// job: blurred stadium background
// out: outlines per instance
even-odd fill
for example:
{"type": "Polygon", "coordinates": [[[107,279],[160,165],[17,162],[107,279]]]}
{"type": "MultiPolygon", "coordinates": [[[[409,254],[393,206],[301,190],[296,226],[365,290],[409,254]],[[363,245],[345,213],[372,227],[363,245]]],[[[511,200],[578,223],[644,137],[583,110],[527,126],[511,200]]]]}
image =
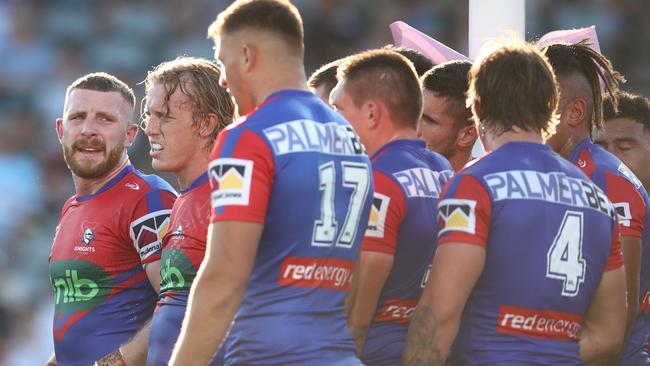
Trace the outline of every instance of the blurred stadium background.
{"type": "MultiPolygon", "coordinates": [[[[47,271],[49,250],[60,207],[73,192],[72,182],[55,135],[54,120],[62,114],[65,88],[73,80],[88,72],[105,71],[116,75],[134,87],[138,98],[143,96],[143,85],[136,85],[145,78],[146,72],[159,63],[183,54],[212,58],[212,42],[206,39],[206,29],[217,13],[230,2],[223,0],[0,0],[0,193],[0,365],[41,365],[52,351],[51,330],[52,295],[47,271]]],[[[394,20],[402,20],[467,55],[467,0],[293,0],[301,11],[305,26],[307,71],[311,72],[321,64],[359,50],[381,46],[392,42],[388,26],[394,20]]],[[[650,2],[646,0],[526,0],[526,31],[529,40],[552,30],[596,25],[602,50],[628,79],[625,89],[650,96],[650,19],[650,2]]],[[[136,145],[130,152],[132,162],[139,170],[151,172],[147,141],[140,134],[136,145]]],[[[164,177],[174,183],[170,176],[164,177]]]]}

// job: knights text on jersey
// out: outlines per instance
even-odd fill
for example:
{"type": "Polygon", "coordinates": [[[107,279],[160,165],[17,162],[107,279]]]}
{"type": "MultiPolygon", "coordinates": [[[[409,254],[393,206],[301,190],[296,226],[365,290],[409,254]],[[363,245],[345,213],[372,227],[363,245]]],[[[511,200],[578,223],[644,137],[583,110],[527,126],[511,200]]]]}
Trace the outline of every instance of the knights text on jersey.
{"type": "Polygon", "coordinates": [[[176,194],[171,186],[157,176],[147,176],[136,171],[132,166],[128,166],[92,196],[72,197],[64,205],[55,236],[50,257],[49,273],[54,291],[55,309],[53,328],[56,358],[59,365],[86,366],[112,351],[132,337],[151,316],[157,297],[149,282],[144,266],[160,259],[163,237],[168,229],[170,213],[176,194]]]}
{"type": "Polygon", "coordinates": [[[398,365],[401,359],[410,319],[426,282],[435,249],[437,244],[436,209],[443,186],[452,175],[453,171],[448,161],[440,155],[426,149],[424,141],[410,140],[395,140],[384,146],[373,155],[372,160],[375,187],[369,222],[362,247],[362,251],[376,251],[386,253],[394,257],[392,268],[382,290],[374,316],[366,337],[361,359],[365,365],[398,365]]]}
{"type": "Polygon", "coordinates": [[[616,269],[623,265],[614,208],[603,192],[578,169],[555,153],[547,146],[535,143],[510,142],[486,156],[451,179],[438,206],[439,245],[452,245],[459,242],[483,246],[487,252],[485,267],[464,308],[459,331],[452,352],[458,364],[503,364],[582,365],[579,355],[578,337],[582,321],[605,271],[616,269]]]}
{"type": "Polygon", "coordinates": [[[147,365],[164,365],[168,363],[174,345],[179,335],[187,304],[190,288],[205,254],[207,230],[211,210],[210,201],[210,186],[206,172],[196,180],[185,190],[181,192],[172,209],[169,229],[163,240],[163,245],[161,261],[161,288],[160,299],[153,316],[149,339],[147,365]]]}
{"type": "Polygon", "coordinates": [[[621,361],[621,365],[650,365],[650,361],[646,347],[650,333],[650,203],[650,199],[645,189],[635,174],[615,156],[600,146],[592,143],[589,139],[584,139],[577,148],[569,159],[578,167],[597,185],[604,191],[613,204],[617,213],[621,235],[641,238],[642,244],[642,252],[639,297],[640,305],[638,314],[625,347],[621,361]]]}
{"type": "Polygon", "coordinates": [[[352,127],[309,91],[283,90],[273,94],[250,115],[230,126],[219,135],[212,153],[209,174],[212,187],[212,221],[243,221],[265,224],[251,276],[235,321],[225,342],[226,364],[285,365],[356,364],[353,341],[348,331],[343,302],[349,288],[353,267],[368,220],[373,190],[370,162],[352,127]]]}

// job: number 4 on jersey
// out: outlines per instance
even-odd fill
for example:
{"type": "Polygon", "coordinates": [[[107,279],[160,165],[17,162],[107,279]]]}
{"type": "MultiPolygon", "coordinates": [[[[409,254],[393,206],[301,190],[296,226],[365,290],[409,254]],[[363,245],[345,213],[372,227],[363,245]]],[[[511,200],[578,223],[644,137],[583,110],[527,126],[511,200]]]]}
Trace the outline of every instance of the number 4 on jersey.
{"type": "Polygon", "coordinates": [[[315,221],[313,233],[312,246],[328,247],[333,244],[338,247],[348,248],[352,247],[359,224],[359,220],[369,188],[370,174],[367,165],[346,161],[341,162],[342,169],[342,185],[347,188],[351,188],[352,192],[346,216],[342,228],[338,232],[338,223],[335,216],[336,174],[335,163],[331,161],[319,166],[320,191],[322,191],[321,213],[319,219],[315,221]]]}
{"type": "Polygon", "coordinates": [[[578,294],[580,286],[584,281],[586,264],[582,256],[583,222],[583,213],[574,211],[566,211],[566,212],[554,241],[547,254],[547,269],[546,276],[549,278],[563,280],[562,296],[573,297],[578,294]]]}

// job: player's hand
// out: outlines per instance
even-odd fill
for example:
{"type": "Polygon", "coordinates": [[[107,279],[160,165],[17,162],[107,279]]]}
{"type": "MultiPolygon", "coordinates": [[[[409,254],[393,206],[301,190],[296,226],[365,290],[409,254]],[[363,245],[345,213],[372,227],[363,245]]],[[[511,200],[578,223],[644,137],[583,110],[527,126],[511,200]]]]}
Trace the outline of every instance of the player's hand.
{"type": "Polygon", "coordinates": [[[128,366],[120,350],[119,349],[103,357],[99,360],[95,362],[94,366],[128,366]]]}

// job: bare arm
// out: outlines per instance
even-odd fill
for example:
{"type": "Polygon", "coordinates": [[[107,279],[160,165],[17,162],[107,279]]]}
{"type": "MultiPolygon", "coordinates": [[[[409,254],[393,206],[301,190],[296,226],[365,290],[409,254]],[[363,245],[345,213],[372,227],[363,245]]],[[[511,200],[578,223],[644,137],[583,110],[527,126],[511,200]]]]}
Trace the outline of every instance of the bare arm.
{"type": "Polygon", "coordinates": [[[482,246],[464,243],[448,243],[438,247],[432,264],[431,275],[410,323],[406,346],[404,352],[402,364],[407,366],[426,365],[443,365],[449,354],[451,346],[456,336],[465,304],[485,265],[486,251],[482,246]]]}
{"type": "Polygon", "coordinates": [[[598,288],[585,317],[580,336],[580,356],[584,362],[589,362],[603,357],[607,357],[619,352],[622,345],[625,332],[625,320],[626,316],[625,305],[625,269],[621,267],[615,270],[604,273],[598,288]]]}
{"type": "Polygon", "coordinates": [[[627,293],[626,337],[628,336],[638,312],[639,308],[639,295],[642,246],[641,239],[637,237],[627,236],[621,236],[621,242],[624,262],[627,293]]]}
{"type": "Polygon", "coordinates": [[[386,253],[371,251],[362,251],[354,275],[356,278],[353,282],[353,288],[352,293],[355,294],[355,299],[351,305],[348,320],[351,333],[354,338],[358,356],[362,353],[363,347],[368,329],[371,323],[383,287],[392,267],[393,261],[393,256],[386,253]]]}
{"type": "Polygon", "coordinates": [[[160,282],[161,284],[160,269],[161,267],[160,260],[150,263],[145,266],[145,271],[147,275],[149,281],[153,289],[158,293],[160,292],[160,282]]]}
{"type": "Polygon", "coordinates": [[[56,356],[55,353],[52,353],[52,354],[46,362],[46,366],[57,366],[56,356]]]}
{"type": "Polygon", "coordinates": [[[242,299],[255,259],[263,228],[263,224],[229,221],[212,223],[208,229],[206,255],[192,286],[187,310],[180,335],[171,357],[169,365],[204,365],[208,363],[225,336],[242,299]]]}

